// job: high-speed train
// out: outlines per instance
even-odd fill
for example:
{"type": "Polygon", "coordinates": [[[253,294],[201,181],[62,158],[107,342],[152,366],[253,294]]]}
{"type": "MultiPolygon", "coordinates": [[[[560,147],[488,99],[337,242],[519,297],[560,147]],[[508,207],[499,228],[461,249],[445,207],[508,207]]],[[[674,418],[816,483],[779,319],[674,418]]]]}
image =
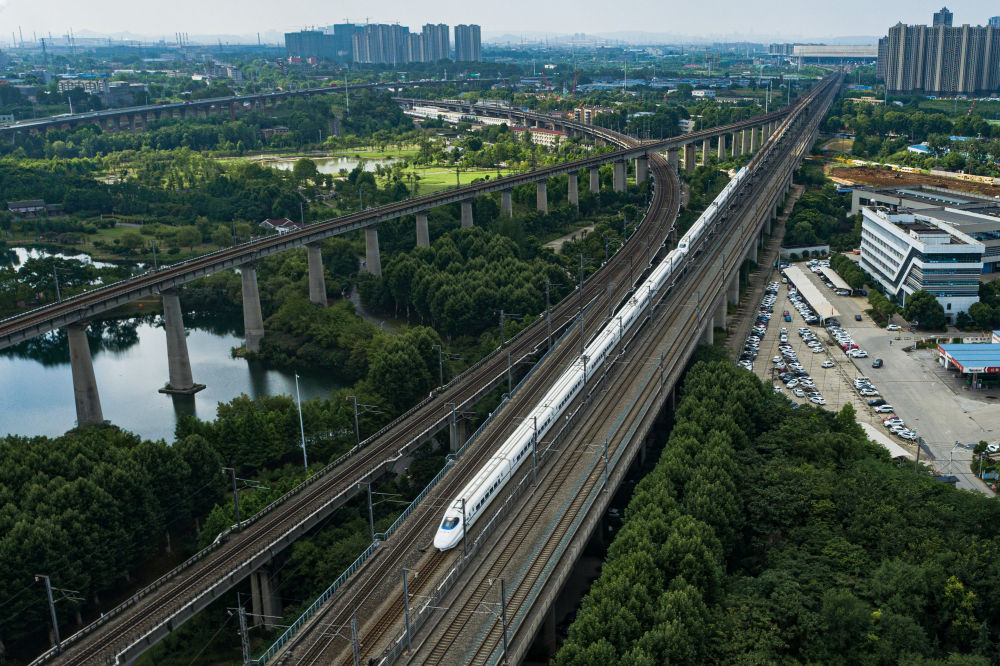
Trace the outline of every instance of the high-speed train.
{"type": "Polygon", "coordinates": [[[640,319],[645,309],[683,266],[685,257],[694,250],[719,216],[731,203],[730,198],[747,176],[748,169],[744,167],[739,171],[681,239],[677,247],[664,258],[577,358],[560,376],[538,404],[532,409],[498,450],[480,469],[449,506],[434,538],[434,546],[443,551],[456,547],[470,527],[484,514],[487,507],[524,462],[532,457],[535,445],[556,423],[590,378],[600,371],[608,356],[620,341],[640,319]]]}

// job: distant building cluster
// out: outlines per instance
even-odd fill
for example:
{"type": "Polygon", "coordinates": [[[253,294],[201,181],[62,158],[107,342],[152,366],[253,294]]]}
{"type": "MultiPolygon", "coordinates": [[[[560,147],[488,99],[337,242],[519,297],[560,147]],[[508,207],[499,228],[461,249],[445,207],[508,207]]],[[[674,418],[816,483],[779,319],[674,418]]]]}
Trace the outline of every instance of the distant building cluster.
{"type": "MultiPolygon", "coordinates": [[[[420,33],[411,33],[408,27],[395,24],[361,24],[343,23],[320,30],[306,30],[285,34],[285,45],[289,57],[309,61],[328,60],[332,61],[395,65],[453,59],[448,24],[425,24],[420,33]]],[[[454,29],[454,60],[472,62],[481,61],[481,33],[479,25],[457,25],[454,29]]]]}
{"type": "Polygon", "coordinates": [[[953,25],[953,14],[945,7],[933,15],[933,26],[897,24],[890,29],[888,35],[878,42],[878,77],[885,81],[890,93],[919,93],[935,95],[974,95],[1000,91],[1000,17],[993,17],[987,26],[953,25]]]}

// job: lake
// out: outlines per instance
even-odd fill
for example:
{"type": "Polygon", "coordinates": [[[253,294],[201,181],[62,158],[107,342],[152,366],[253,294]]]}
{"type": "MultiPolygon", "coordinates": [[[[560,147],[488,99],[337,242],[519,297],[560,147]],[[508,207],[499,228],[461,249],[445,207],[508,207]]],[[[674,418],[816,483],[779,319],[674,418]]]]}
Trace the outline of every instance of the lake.
{"type": "MultiPolygon", "coordinates": [[[[92,340],[92,357],[104,417],[112,423],[146,438],[172,440],[178,414],[192,414],[202,419],[213,420],[218,402],[227,402],[243,393],[253,397],[284,394],[295,396],[295,379],[293,373],[231,356],[229,351],[243,342],[232,330],[189,327],[187,341],[194,381],[206,385],[205,389],[192,396],[170,396],[157,392],[168,380],[165,332],[152,317],[115,322],[96,346],[92,340]]],[[[74,427],[76,418],[71,372],[64,335],[55,333],[35,341],[33,351],[0,356],[0,436],[8,434],[57,436],[74,427]]],[[[339,386],[323,374],[300,374],[299,385],[303,401],[316,397],[326,397],[339,386]]]]}
{"type": "MultiPolygon", "coordinates": [[[[352,157],[341,157],[315,158],[309,157],[315,162],[319,173],[337,175],[342,168],[350,172],[363,161],[365,171],[374,172],[378,165],[387,166],[400,161],[398,158],[382,159],[359,159],[352,157]]],[[[291,170],[298,158],[293,159],[268,161],[263,162],[264,165],[283,170],[291,170]]]]}

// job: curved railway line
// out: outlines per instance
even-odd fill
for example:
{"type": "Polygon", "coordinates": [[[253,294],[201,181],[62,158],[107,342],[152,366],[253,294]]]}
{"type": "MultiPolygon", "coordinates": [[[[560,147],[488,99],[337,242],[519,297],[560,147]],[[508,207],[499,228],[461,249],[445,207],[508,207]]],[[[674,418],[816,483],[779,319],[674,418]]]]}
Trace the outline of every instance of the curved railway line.
{"type": "MultiPolygon", "coordinates": [[[[302,648],[283,654],[277,663],[307,666],[320,663],[333,663],[334,655],[351,648],[350,635],[329,629],[349,625],[353,609],[372,602],[378,602],[383,583],[394,576],[409,555],[414,542],[430,544],[429,532],[434,530],[440,517],[440,499],[453,497],[465,483],[465,472],[477,469],[514,426],[519,413],[528,411],[548,389],[550,375],[561,370],[575,359],[578,352],[575,337],[554,348],[552,358],[546,360],[547,370],[527,384],[508,405],[509,414],[503,426],[490,427],[456,465],[457,471],[446,475],[415,513],[408,518],[390,540],[381,546],[383,552],[366,567],[360,588],[332,603],[316,619],[310,634],[297,638],[302,648]]],[[[652,239],[657,250],[671,229],[679,208],[679,183],[662,157],[658,156],[649,164],[659,186],[656,190],[650,216],[640,227],[646,227],[642,236],[636,235],[626,245],[641,253],[646,250],[642,241],[652,239]]],[[[402,594],[397,594],[376,615],[379,619],[359,638],[362,662],[376,656],[390,629],[396,625],[404,607],[402,594]]],[[[411,586],[411,596],[421,594],[428,583],[436,582],[433,574],[454,560],[460,549],[446,553],[435,551],[420,565],[420,575],[411,586]]],[[[608,279],[617,286],[613,300],[617,303],[630,291],[628,253],[619,252],[619,261],[609,262],[611,270],[597,284],[599,289],[608,279]]],[[[592,312],[604,313],[608,307],[606,297],[599,291],[594,298],[587,298],[592,312]]],[[[643,271],[644,263],[633,273],[633,280],[643,271]]],[[[563,302],[575,307],[576,299],[569,297],[563,302]]],[[[470,539],[478,532],[474,527],[466,537],[470,539]]]]}
{"type": "MultiPolygon", "coordinates": [[[[500,578],[515,554],[514,543],[520,543],[529,531],[520,522],[512,536],[505,533],[506,542],[499,544],[499,552],[490,554],[483,571],[478,570],[469,587],[478,584],[469,594],[457,595],[458,609],[451,608],[438,619],[439,632],[425,650],[416,650],[410,663],[433,664],[461,663],[478,665],[494,663],[503,648],[504,633],[502,623],[496,619],[488,619],[477,634],[465,633],[466,645],[472,642],[473,648],[461,650],[456,638],[484,617],[479,611],[492,591],[484,582],[500,578]]],[[[508,586],[507,617],[514,618],[529,599],[539,580],[550,567],[557,548],[578,517],[587,499],[602,480],[603,469],[598,465],[593,465],[555,520],[551,530],[527,566],[515,567],[506,574],[517,579],[512,591],[508,586]]],[[[694,310],[685,311],[678,306],[691,299],[700,279],[712,275],[716,269],[716,261],[703,260],[694,267],[695,275],[686,276],[683,287],[668,294],[655,326],[644,325],[630,343],[630,347],[641,336],[632,358],[654,357],[658,351],[669,356],[662,362],[672,367],[682,367],[690,353],[690,345],[671,344],[664,351],[663,339],[677,340],[677,334],[690,326],[694,310]],[[656,335],[669,329],[675,331],[674,335],[656,335]]],[[[642,372],[648,373],[647,380],[636,397],[623,408],[624,399],[609,400],[592,412],[586,412],[586,421],[565,441],[584,442],[596,439],[611,430],[608,438],[618,452],[628,443],[607,424],[614,423],[616,413],[625,417],[630,408],[664,399],[662,379],[658,386],[647,367],[640,363],[615,364],[618,373],[613,382],[623,396],[625,387],[635,386],[642,372]]],[[[766,182],[772,174],[794,165],[798,152],[807,149],[802,138],[810,136],[822,114],[814,114],[804,131],[792,140],[799,143],[785,152],[762,176],[766,182]]],[[[531,512],[514,512],[525,523],[536,524],[556,493],[546,491],[531,512]]],[[[721,248],[732,241],[729,236],[736,230],[728,229],[716,234],[713,249],[701,252],[704,259],[718,258],[721,248]]],[[[572,460],[563,459],[559,468],[551,470],[552,482],[546,481],[546,488],[558,488],[569,474],[572,460]]],[[[584,456],[586,446],[578,445],[563,455],[584,456]]],[[[821,89],[814,92],[813,98],[829,99],[830,91],[821,89]]],[[[745,244],[749,234],[744,229],[735,247],[745,244]]],[[[748,214],[753,201],[742,200],[743,214],[748,214]]],[[[775,180],[767,185],[772,195],[777,184],[775,180]]],[[[606,385],[605,391],[613,391],[614,387],[606,385]]]]}
{"type": "MultiPolygon", "coordinates": [[[[305,666],[322,663],[353,663],[351,636],[338,628],[347,627],[358,608],[364,607],[366,617],[377,618],[363,634],[359,631],[359,656],[363,662],[381,657],[387,633],[399,624],[404,604],[397,578],[402,567],[411,566],[415,548],[419,553],[428,549],[430,534],[438,522],[441,507],[464,485],[465,471],[474,470],[513,429],[520,413],[528,411],[548,385],[547,376],[559,372],[577,354],[575,341],[568,341],[555,351],[559,354],[546,362],[549,372],[539,375],[505,410],[504,422],[492,425],[475,445],[475,452],[462,460],[458,470],[447,475],[390,541],[379,559],[368,565],[352,590],[330,605],[298,639],[299,646],[282,655],[278,663],[305,666]]],[[[553,534],[547,537],[533,563],[511,595],[507,612],[516,612],[548,564],[562,535],[567,531],[595,485],[600,482],[602,471],[595,466],[564,510],[553,534]]],[[[681,289],[673,289],[665,298],[673,303],[651,315],[678,331],[687,329],[695,312],[675,306],[694,300],[695,291],[705,278],[725,268],[726,258],[699,248],[700,261],[685,271],[681,289]]],[[[458,620],[446,625],[442,639],[421,655],[419,663],[455,663],[454,643],[473,616],[480,615],[487,591],[478,591],[459,600],[458,620]]],[[[537,523],[541,512],[534,510],[518,513],[518,526],[502,533],[504,541],[486,556],[489,563],[475,572],[478,580],[496,579],[537,523]]],[[[419,559],[420,585],[410,584],[410,598],[426,598],[423,592],[445,565],[459,558],[457,553],[432,551],[419,559]]],[[[558,488],[567,479],[573,467],[570,460],[583,458],[590,438],[573,438],[556,467],[547,466],[545,486],[558,488]]],[[[490,631],[463,663],[487,663],[502,635],[495,620],[490,631]]],[[[597,405],[585,418],[600,431],[620,409],[618,401],[610,400],[597,405]]],[[[757,179],[772,197],[782,183],[770,178],[781,167],[787,167],[791,157],[784,155],[759,174],[757,179]]],[[[623,389],[632,385],[641,373],[650,371],[641,363],[627,363],[617,368],[616,385],[623,389]]],[[[643,325],[628,344],[641,343],[641,354],[663,343],[654,334],[659,328],[643,325]]],[[[758,231],[745,229],[737,240],[731,238],[732,229],[712,231],[712,245],[743,244],[758,231]]],[[[531,495],[542,509],[555,500],[553,493],[533,491],[531,495]]],[[[680,365],[690,346],[673,345],[670,360],[680,365]]],[[[646,394],[655,393],[653,383],[643,388],[646,394]]],[[[748,198],[741,202],[744,209],[754,204],[748,198]]],[[[525,468],[520,477],[532,473],[525,468]]]]}
{"type": "MultiPolygon", "coordinates": [[[[83,635],[65,640],[60,664],[112,663],[117,655],[172,617],[178,609],[198,601],[272,543],[278,541],[294,527],[320,511],[336,497],[355,486],[421,433],[431,432],[451,414],[446,402],[464,404],[506,372],[506,355],[495,352],[438,392],[434,399],[426,401],[368,440],[345,461],[329,466],[320,478],[299,489],[296,495],[260,517],[242,533],[234,533],[227,544],[206,556],[175,577],[174,582],[152,592],[139,603],[130,605],[126,612],[108,615],[106,622],[83,635]]],[[[629,257],[638,265],[651,237],[660,238],[674,218],[657,215],[655,221],[645,220],[622,249],[584,285],[584,301],[601,311],[606,305],[606,281],[613,278],[616,283],[629,271],[629,257]]],[[[547,333],[544,321],[537,321],[512,340],[504,350],[511,353],[512,363],[523,359],[545,345],[547,333]]],[[[662,202],[662,197],[669,196],[676,212],[678,185],[676,177],[665,176],[666,162],[658,156],[650,165],[655,178],[667,184],[656,188],[654,202],[662,202]]],[[[568,297],[552,308],[551,320],[554,333],[576,318],[578,298],[568,297]]],[[[607,131],[606,136],[627,145],[638,145],[634,140],[607,131]]],[[[56,656],[51,650],[38,659],[36,664],[56,656]]],[[[238,247],[224,252],[240,252],[238,247]]]]}
{"type": "MultiPolygon", "coordinates": [[[[503,351],[491,354],[417,406],[253,518],[242,532],[231,534],[228,543],[189,562],[104,617],[64,641],[62,655],[49,650],[33,663],[41,663],[57,657],[62,664],[112,663],[129,648],[129,659],[158,639],[154,632],[168,632],[187,619],[175,620],[180,610],[204,607],[303,532],[314,527],[340,498],[353,495],[355,488],[397,458],[409,443],[438,431],[451,413],[449,404],[467,405],[480,397],[506,373],[508,350],[512,365],[541,350],[549,337],[542,319],[521,332],[503,351]]],[[[675,220],[679,204],[679,183],[662,156],[650,151],[650,169],[656,185],[652,205],[630,240],[584,284],[582,300],[590,312],[603,313],[608,305],[607,282],[615,283],[615,301],[624,296],[629,275],[636,279],[652,255],[660,249],[675,220]]],[[[239,246],[86,294],[22,316],[0,322],[0,334],[13,325],[31,325],[37,319],[72,314],[86,308],[86,300],[134,294],[138,287],[154,290],[165,281],[226,261],[244,262],[273,243],[295,241],[294,233],[284,237],[254,243],[252,247],[239,246]]],[[[579,297],[573,293],[551,309],[552,332],[560,331],[576,319],[579,297]]],[[[702,132],[685,140],[754,126],[788,112],[783,111],[702,132]]],[[[606,130],[583,125],[603,139],[622,146],[621,155],[642,146],[639,142],[606,130]]],[[[372,219],[373,210],[322,223],[326,228],[372,219]]],[[[378,209],[379,214],[391,217],[396,210],[421,204],[415,199],[378,209]]],[[[486,447],[477,444],[456,466],[473,465],[486,447]]],[[[535,390],[527,386],[510,403],[527,407],[535,390]]],[[[376,552],[372,564],[390,560],[391,544],[383,544],[376,552]]],[[[451,191],[448,195],[474,196],[478,185],[451,191]]],[[[572,353],[554,351],[553,364],[567,363],[572,353]]],[[[555,172],[565,172],[570,165],[548,167],[555,172]]],[[[404,520],[401,534],[417,521],[404,520]]],[[[609,162],[615,152],[599,156],[609,162]]],[[[300,234],[315,230],[320,225],[312,225],[300,234]]],[[[649,151],[661,149],[658,141],[649,151]]],[[[442,482],[441,488],[450,488],[450,483],[442,482]]]]}

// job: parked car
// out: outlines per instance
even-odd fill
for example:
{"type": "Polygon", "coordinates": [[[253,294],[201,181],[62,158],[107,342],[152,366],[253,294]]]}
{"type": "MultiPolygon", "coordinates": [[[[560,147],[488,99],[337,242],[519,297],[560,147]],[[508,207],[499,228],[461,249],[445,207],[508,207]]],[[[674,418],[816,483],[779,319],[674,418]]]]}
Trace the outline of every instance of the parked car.
{"type": "Polygon", "coordinates": [[[826,361],[821,364],[823,368],[831,368],[835,366],[835,364],[831,361],[826,361]]]}
{"type": "Polygon", "coordinates": [[[882,359],[881,358],[877,358],[872,362],[872,367],[877,369],[883,367],[884,363],[882,359]]]}
{"type": "Polygon", "coordinates": [[[886,404],[886,400],[882,398],[876,398],[868,401],[867,405],[874,407],[882,406],[886,404]]]}
{"type": "Polygon", "coordinates": [[[887,327],[888,332],[889,331],[901,331],[901,327],[898,325],[893,324],[889,324],[887,327]]]}
{"type": "Polygon", "coordinates": [[[862,314],[855,314],[854,317],[855,321],[862,321],[863,319],[861,315],[862,314]]]}
{"type": "Polygon", "coordinates": [[[883,404],[878,406],[873,409],[877,413],[892,413],[894,410],[893,405],[883,404]]]}

